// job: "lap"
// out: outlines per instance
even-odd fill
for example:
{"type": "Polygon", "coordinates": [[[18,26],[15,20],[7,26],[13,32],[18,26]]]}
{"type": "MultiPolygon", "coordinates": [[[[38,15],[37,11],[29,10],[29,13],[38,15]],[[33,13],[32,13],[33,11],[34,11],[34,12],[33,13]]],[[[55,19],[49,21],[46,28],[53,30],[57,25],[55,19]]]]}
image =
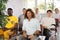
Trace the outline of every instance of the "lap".
{"type": "MultiPolygon", "coordinates": [[[[26,40],[28,39],[22,36],[24,35],[20,35],[18,39],[21,40],[26,40]]],[[[34,38],[30,39],[33,40],[37,40],[37,37],[35,35],[34,38]]]]}

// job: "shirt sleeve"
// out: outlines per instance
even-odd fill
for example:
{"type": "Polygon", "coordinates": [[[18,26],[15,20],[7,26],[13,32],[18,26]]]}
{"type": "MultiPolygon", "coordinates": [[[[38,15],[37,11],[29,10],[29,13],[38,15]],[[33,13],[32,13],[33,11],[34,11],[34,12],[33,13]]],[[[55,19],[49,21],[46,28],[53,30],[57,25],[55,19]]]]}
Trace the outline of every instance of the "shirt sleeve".
{"type": "Polygon", "coordinates": [[[53,21],[52,24],[56,24],[55,21],[55,19],[51,20],[53,21]]]}
{"type": "Polygon", "coordinates": [[[25,21],[23,21],[23,23],[22,30],[26,30],[25,25],[25,21]]]}
{"type": "Polygon", "coordinates": [[[43,19],[42,17],[41,22],[40,24],[43,25],[44,21],[44,17],[43,19]]]}
{"type": "Polygon", "coordinates": [[[42,18],[41,15],[38,16],[39,21],[40,23],[42,18]]]}
{"type": "Polygon", "coordinates": [[[18,22],[20,22],[20,15],[18,18],[18,22]]]}
{"type": "Polygon", "coordinates": [[[15,23],[18,23],[18,18],[16,16],[14,19],[15,23]]]}
{"type": "Polygon", "coordinates": [[[55,22],[55,18],[54,20],[53,18],[52,23],[51,25],[50,28],[55,28],[55,26],[53,25],[52,24],[56,24],[55,22]]]}
{"type": "Polygon", "coordinates": [[[38,20],[37,19],[36,25],[37,23],[36,29],[37,27],[37,30],[41,31],[40,24],[38,20]]]}

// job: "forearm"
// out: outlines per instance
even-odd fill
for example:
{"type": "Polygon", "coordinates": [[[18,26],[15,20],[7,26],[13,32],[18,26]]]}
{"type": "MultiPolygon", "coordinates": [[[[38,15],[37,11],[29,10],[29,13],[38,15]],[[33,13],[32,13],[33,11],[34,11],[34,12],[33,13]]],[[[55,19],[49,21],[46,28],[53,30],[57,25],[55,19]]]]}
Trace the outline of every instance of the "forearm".
{"type": "Polygon", "coordinates": [[[35,31],[33,35],[37,35],[41,32],[38,30],[36,32],[35,31]]]}
{"type": "Polygon", "coordinates": [[[14,27],[18,27],[18,23],[15,23],[14,27]]]}
{"type": "Polygon", "coordinates": [[[24,33],[26,33],[26,31],[21,31],[24,33]]]}
{"type": "Polygon", "coordinates": [[[26,31],[23,31],[23,37],[27,38],[27,36],[26,31]]]}
{"type": "Polygon", "coordinates": [[[48,29],[48,26],[45,26],[41,25],[41,28],[45,28],[48,29]]]}
{"type": "Polygon", "coordinates": [[[23,34],[26,34],[26,31],[22,30],[23,34]]]}

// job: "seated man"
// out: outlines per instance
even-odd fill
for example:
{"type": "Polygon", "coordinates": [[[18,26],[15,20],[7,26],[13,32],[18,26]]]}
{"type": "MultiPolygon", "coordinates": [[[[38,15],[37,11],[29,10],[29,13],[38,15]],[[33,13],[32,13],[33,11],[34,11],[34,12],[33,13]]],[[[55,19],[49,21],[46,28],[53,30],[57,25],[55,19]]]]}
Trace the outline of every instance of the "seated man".
{"type": "Polygon", "coordinates": [[[41,23],[43,30],[43,35],[46,36],[45,40],[49,40],[50,35],[51,37],[50,30],[51,28],[55,28],[56,27],[52,24],[55,24],[55,20],[56,19],[52,18],[52,11],[51,10],[47,10],[47,17],[42,18],[41,23]]]}
{"type": "Polygon", "coordinates": [[[59,27],[60,17],[60,13],[58,8],[55,8],[55,12],[52,16],[54,19],[55,17],[56,23],[56,27],[59,27]]]}
{"type": "Polygon", "coordinates": [[[23,27],[22,28],[23,32],[23,36],[20,36],[20,40],[28,40],[26,39],[31,40],[35,40],[37,35],[39,34],[40,30],[40,26],[39,22],[35,17],[34,13],[31,9],[27,9],[25,16],[26,19],[23,21],[23,27]]]}
{"type": "Polygon", "coordinates": [[[15,31],[18,26],[18,18],[16,18],[16,17],[12,15],[13,11],[12,8],[8,8],[7,12],[8,10],[8,15],[6,20],[7,22],[6,26],[5,27],[6,30],[4,32],[4,40],[9,40],[10,35],[12,35],[14,31],[14,29],[15,31]]]}

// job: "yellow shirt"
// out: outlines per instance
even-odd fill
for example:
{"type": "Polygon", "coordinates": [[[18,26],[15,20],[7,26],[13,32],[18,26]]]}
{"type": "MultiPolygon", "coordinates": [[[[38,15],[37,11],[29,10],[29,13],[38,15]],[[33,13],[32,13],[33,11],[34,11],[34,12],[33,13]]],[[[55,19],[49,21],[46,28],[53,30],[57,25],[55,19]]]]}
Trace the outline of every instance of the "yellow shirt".
{"type": "Polygon", "coordinates": [[[5,27],[9,29],[14,28],[15,23],[18,23],[18,18],[14,16],[8,16],[7,19],[7,23],[5,27]]]}

